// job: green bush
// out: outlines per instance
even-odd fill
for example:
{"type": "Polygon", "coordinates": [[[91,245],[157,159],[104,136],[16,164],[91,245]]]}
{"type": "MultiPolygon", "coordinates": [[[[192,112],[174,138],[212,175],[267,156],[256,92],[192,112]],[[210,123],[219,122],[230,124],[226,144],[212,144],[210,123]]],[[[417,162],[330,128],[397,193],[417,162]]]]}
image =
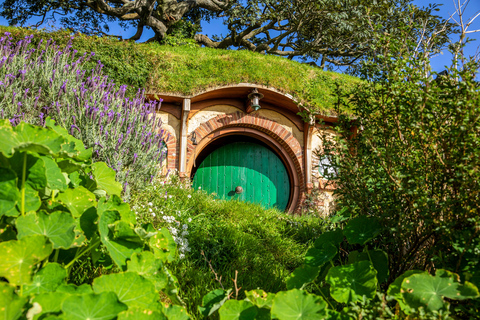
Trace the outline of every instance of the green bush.
{"type": "Polygon", "coordinates": [[[92,149],[85,149],[83,143],[69,135],[65,129],[54,125],[53,121],[47,118],[45,128],[22,123],[13,128],[7,120],[0,120],[0,308],[2,318],[15,320],[21,317],[32,319],[65,317],[75,319],[128,319],[132,317],[146,319],[176,319],[187,316],[177,292],[177,280],[165,266],[178,258],[175,242],[166,228],[155,230],[152,225],[137,226],[135,215],[119,196],[123,187],[115,179],[115,172],[102,162],[91,163],[92,149]],[[92,270],[99,267],[109,271],[98,277],[88,277],[97,273],[84,274],[87,269],[92,270]]]}

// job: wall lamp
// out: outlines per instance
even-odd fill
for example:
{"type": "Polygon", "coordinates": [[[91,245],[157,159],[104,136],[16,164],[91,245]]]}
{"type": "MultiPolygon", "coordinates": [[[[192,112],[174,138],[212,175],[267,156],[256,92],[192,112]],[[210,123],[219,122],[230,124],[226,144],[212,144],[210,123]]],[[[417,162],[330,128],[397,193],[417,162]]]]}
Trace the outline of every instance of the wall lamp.
{"type": "Polygon", "coordinates": [[[249,93],[248,98],[250,101],[250,107],[256,111],[260,109],[261,107],[259,104],[259,100],[263,98],[264,96],[264,95],[258,92],[257,88],[254,88],[250,94],[249,93]]]}

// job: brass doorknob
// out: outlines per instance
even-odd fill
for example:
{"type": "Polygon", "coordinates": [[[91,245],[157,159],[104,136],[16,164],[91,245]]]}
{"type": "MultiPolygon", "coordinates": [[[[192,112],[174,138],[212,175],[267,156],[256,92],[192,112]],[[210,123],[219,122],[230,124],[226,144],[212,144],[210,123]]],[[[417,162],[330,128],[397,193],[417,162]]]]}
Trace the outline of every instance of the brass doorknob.
{"type": "Polygon", "coordinates": [[[243,188],[241,186],[237,186],[235,189],[235,193],[238,194],[244,193],[243,192],[243,188]]]}

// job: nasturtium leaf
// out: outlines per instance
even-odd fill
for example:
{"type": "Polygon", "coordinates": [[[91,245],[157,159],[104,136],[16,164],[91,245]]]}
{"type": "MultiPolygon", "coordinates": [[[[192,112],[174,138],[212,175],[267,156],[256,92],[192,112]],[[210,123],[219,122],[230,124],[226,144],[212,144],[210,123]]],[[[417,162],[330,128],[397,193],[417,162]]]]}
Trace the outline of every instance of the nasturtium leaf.
{"type": "Polygon", "coordinates": [[[171,262],[175,260],[176,256],[176,244],[173,238],[168,229],[162,227],[155,236],[149,238],[149,244],[153,251],[156,258],[160,259],[163,262],[171,262]]]}
{"type": "Polygon", "coordinates": [[[403,297],[402,292],[401,286],[404,279],[414,274],[419,274],[424,272],[425,271],[415,270],[408,270],[403,274],[396,278],[393,283],[391,283],[387,291],[388,296],[390,296],[394,298],[398,303],[400,307],[405,313],[410,314],[411,310],[411,309],[405,302],[403,297]]]}
{"type": "Polygon", "coordinates": [[[414,274],[407,277],[402,281],[401,288],[405,304],[412,308],[416,309],[422,307],[429,311],[437,311],[444,307],[443,297],[456,300],[460,300],[479,297],[479,290],[472,284],[467,282],[464,286],[458,282],[458,275],[442,270],[437,270],[437,274],[433,276],[427,273],[414,274]]]}
{"type": "Polygon", "coordinates": [[[122,200],[118,195],[112,195],[107,202],[105,198],[101,198],[98,203],[97,210],[100,217],[103,212],[108,210],[115,211],[119,211],[121,218],[121,220],[132,224],[132,225],[136,225],[136,220],[135,213],[130,209],[129,205],[122,200]]]}
{"type": "Polygon", "coordinates": [[[350,244],[359,244],[363,245],[372,239],[379,234],[381,230],[381,226],[377,219],[372,217],[363,216],[359,216],[354,218],[348,222],[343,231],[343,232],[347,239],[350,244]]]}
{"type": "Polygon", "coordinates": [[[121,218],[119,213],[116,211],[105,211],[100,217],[98,227],[100,235],[101,241],[107,249],[112,259],[121,269],[126,270],[126,261],[131,257],[134,252],[142,252],[143,246],[137,242],[131,242],[127,240],[123,239],[115,239],[114,235],[110,227],[114,225],[115,222],[120,221],[121,218]]]}
{"type": "Polygon", "coordinates": [[[310,248],[307,252],[305,256],[305,264],[315,267],[319,267],[333,259],[337,253],[337,249],[334,245],[330,243],[326,243],[320,249],[314,248],[310,248]]]}
{"type": "Polygon", "coordinates": [[[116,181],[116,173],[112,168],[108,167],[106,163],[102,162],[95,162],[92,166],[93,173],[95,178],[98,188],[105,190],[110,195],[116,194],[116,195],[120,196],[122,191],[122,184],[116,181]]]}
{"type": "Polygon", "coordinates": [[[12,225],[2,222],[0,222],[0,242],[8,241],[13,240],[17,240],[17,232],[12,225]]]}
{"type": "Polygon", "coordinates": [[[361,301],[363,296],[371,299],[375,296],[377,283],[376,273],[377,273],[370,261],[362,261],[351,264],[342,266],[332,267],[329,271],[326,277],[326,282],[330,284],[330,295],[337,301],[343,303],[348,303],[357,301],[361,301]]]}
{"type": "Polygon", "coordinates": [[[50,189],[55,190],[65,191],[68,186],[65,177],[55,161],[48,157],[43,156],[41,158],[44,162],[47,181],[47,185],[50,189]]]}
{"type": "Polygon", "coordinates": [[[219,310],[220,320],[254,320],[258,312],[257,308],[251,302],[243,300],[227,300],[219,310]]]}
{"type": "Polygon", "coordinates": [[[57,313],[61,311],[61,307],[64,300],[70,296],[70,293],[58,292],[46,292],[35,296],[31,303],[38,303],[41,307],[41,313],[37,315],[34,319],[37,319],[44,314],[51,313],[57,313]]]}
{"type": "Polygon", "coordinates": [[[81,230],[81,232],[83,232],[87,239],[91,240],[94,235],[98,231],[97,222],[98,217],[96,208],[95,207],[91,207],[86,210],[86,211],[82,213],[80,219],[77,219],[77,230],[81,230]]]}
{"type": "Polygon", "coordinates": [[[202,306],[198,306],[198,310],[203,316],[208,317],[216,311],[226,302],[228,298],[228,294],[225,290],[219,289],[211,291],[205,295],[202,299],[202,306]]]}
{"type": "Polygon", "coordinates": [[[49,263],[41,269],[34,275],[32,283],[24,286],[24,294],[38,294],[48,292],[53,292],[59,286],[64,283],[67,276],[67,271],[61,266],[57,263],[49,263]]]}
{"type": "Polygon", "coordinates": [[[129,309],[118,314],[118,316],[117,320],[167,320],[166,316],[162,313],[158,311],[154,311],[146,309],[133,308],[129,308],[129,309]]]}
{"type": "Polygon", "coordinates": [[[163,309],[163,313],[167,316],[168,320],[189,320],[191,319],[188,314],[185,307],[177,306],[179,305],[173,305],[173,304],[163,309]]]}
{"type": "Polygon", "coordinates": [[[20,297],[15,294],[15,288],[4,282],[0,282],[0,319],[5,320],[15,320],[19,318],[22,314],[23,308],[27,301],[27,298],[23,297],[20,297]]]}
{"type": "MultiPolygon", "coordinates": [[[[73,150],[78,151],[74,153],[74,157],[80,160],[89,160],[92,155],[92,148],[86,149],[82,141],[73,137],[74,136],[70,135],[66,129],[60,126],[55,125],[55,121],[48,117],[45,122],[45,126],[52,129],[66,139],[68,143],[74,142],[74,148],[73,150]]],[[[72,152],[74,151],[68,149],[62,151],[72,152]]]]}
{"type": "MultiPolygon", "coordinates": [[[[26,184],[25,187],[25,201],[24,206],[25,212],[36,211],[39,209],[42,203],[40,198],[39,195],[38,191],[34,190],[30,185],[26,184]]],[[[21,210],[21,207],[22,195],[19,203],[17,203],[17,208],[21,210]]]]}
{"type": "Polygon", "coordinates": [[[180,305],[184,305],[184,303],[178,294],[178,289],[179,285],[178,280],[164,265],[163,269],[163,273],[167,276],[168,280],[166,287],[161,291],[164,293],[169,297],[173,304],[174,303],[180,305]]]}
{"type": "Polygon", "coordinates": [[[338,245],[342,242],[344,238],[343,232],[341,229],[337,229],[332,231],[328,231],[322,234],[315,240],[314,247],[318,249],[322,249],[322,246],[325,244],[330,243],[338,247],[338,245]]]}
{"type": "Polygon", "coordinates": [[[80,294],[93,293],[93,291],[92,287],[88,284],[83,284],[79,286],[77,286],[73,284],[61,284],[56,290],[56,292],[59,292],[71,294],[80,294]]]}
{"type": "Polygon", "coordinates": [[[21,200],[21,195],[17,187],[17,177],[14,171],[7,168],[0,167],[0,219],[3,215],[10,216],[18,216],[19,212],[16,208],[16,206],[21,200]]]}
{"type": "Polygon", "coordinates": [[[92,286],[95,293],[108,292],[114,292],[120,301],[125,304],[130,308],[134,307],[143,309],[156,310],[158,305],[157,301],[159,297],[154,285],[148,280],[133,272],[127,272],[123,273],[117,273],[105,275],[95,278],[92,286]]]}
{"type": "Polygon", "coordinates": [[[21,285],[31,283],[31,274],[35,265],[49,256],[53,250],[48,238],[38,235],[32,235],[19,240],[13,240],[0,243],[0,277],[4,277],[8,280],[10,284],[17,285],[21,285]]]}
{"type": "Polygon", "coordinates": [[[169,278],[164,270],[164,266],[161,260],[155,258],[152,252],[146,251],[141,251],[143,252],[133,254],[130,261],[127,262],[127,271],[135,272],[149,280],[154,284],[157,291],[161,291],[168,287],[169,282],[169,278]]]}
{"type": "Polygon", "coordinates": [[[112,292],[103,292],[99,294],[92,294],[72,295],[64,300],[62,306],[62,310],[64,314],[64,318],[70,320],[104,320],[115,319],[119,313],[127,309],[126,305],[118,301],[116,294],[112,292]]]}
{"type": "Polygon", "coordinates": [[[130,242],[137,243],[142,246],[144,242],[142,238],[138,235],[130,224],[124,221],[120,221],[116,222],[112,231],[113,235],[116,240],[125,240],[130,242]]]}
{"type": "MultiPolygon", "coordinates": [[[[39,154],[48,155],[46,154],[57,155],[65,142],[64,138],[52,130],[47,128],[32,125],[22,122],[13,129],[16,134],[14,138],[16,141],[15,150],[20,151],[27,151],[39,154]]],[[[4,154],[9,157],[13,154],[4,154]]]]}
{"type": "Polygon", "coordinates": [[[19,143],[17,136],[8,120],[4,119],[0,119],[0,151],[3,155],[7,157],[11,157],[15,151],[15,147],[20,144],[19,143]]]}
{"type": "Polygon", "coordinates": [[[11,169],[15,172],[18,178],[18,188],[22,187],[21,186],[21,179],[25,178],[25,183],[31,186],[35,190],[41,190],[47,186],[47,181],[45,163],[41,157],[26,153],[27,152],[21,153],[18,152],[9,160],[11,169]]]}
{"type": "Polygon", "coordinates": [[[377,279],[379,283],[382,283],[388,279],[389,272],[388,263],[388,257],[387,253],[382,250],[370,250],[367,252],[362,252],[357,256],[356,261],[362,261],[371,260],[372,263],[377,272],[377,279]]]}
{"type": "Polygon", "coordinates": [[[271,308],[275,294],[273,293],[268,293],[262,290],[258,289],[254,290],[248,291],[245,292],[246,297],[246,301],[247,300],[251,302],[255,305],[260,308],[271,308]]]}
{"type": "Polygon", "coordinates": [[[327,304],[323,298],[307,293],[303,290],[293,289],[293,290],[278,292],[273,301],[271,312],[273,318],[281,320],[316,320],[325,319],[327,315],[327,304]]]}
{"type": "Polygon", "coordinates": [[[302,289],[308,284],[315,280],[319,274],[320,271],[320,267],[307,265],[303,265],[303,266],[296,268],[290,276],[286,280],[286,285],[288,290],[295,289],[302,289]]]}
{"type": "Polygon", "coordinates": [[[67,249],[71,247],[75,239],[74,226],[75,228],[75,221],[70,213],[58,211],[48,214],[43,211],[39,211],[38,213],[32,212],[23,216],[18,217],[16,221],[16,225],[18,232],[17,239],[21,239],[27,236],[38,234],[47,236],[53,244],[53,248],[56,249],[60,248],[67,249]]]}
{"type": "Polygon", "coordinates": [[[79,217],[89,208],[96,205],[96,199],[94,194],[82,186],[80,186],[74,189],[68,189],[64,192],[58,195],[58,200],[68,207],[74,217],[77,218],[79,217]]]}

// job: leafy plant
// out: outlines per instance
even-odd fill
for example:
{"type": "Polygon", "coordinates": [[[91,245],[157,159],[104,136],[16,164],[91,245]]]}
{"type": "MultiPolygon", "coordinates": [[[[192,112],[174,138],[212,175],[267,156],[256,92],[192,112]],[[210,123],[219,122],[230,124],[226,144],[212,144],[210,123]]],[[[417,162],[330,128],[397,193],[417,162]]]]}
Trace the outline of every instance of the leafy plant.
{"type": "Polygon", "coordinates": [[[0,182],[2,186],[0,220],[0,300],[6,319],[53,317],[59,316],[75,319],[125,319],[134,316],[138,319],[148,319],[151,315],[171,319],[189,319],[183,308],[167,304],[184,304],[178,296],[178,281],[167,268],[167,264],[175,260],[178,256],[175,243],[166,229],[157,230],[151,224],[137,225],[135,215],[119,196],[122,188],[120,183],[116,181],[114,171],[101,162],[92,163],[92,148],[86,149],[81,141],[70,136],[64,128],[56,126],[48,117],[45,122],[46,127],[38,127],[22,122],[13,128],[8,120],[0,120],[0,182]],[[110,273],[94,278],[92,284],[75,285],[70,282],[81,265],[106,261],[103,266],[111,269],[110,273]],[[159,303],[162,295],[166,305],[159,303]]]}

